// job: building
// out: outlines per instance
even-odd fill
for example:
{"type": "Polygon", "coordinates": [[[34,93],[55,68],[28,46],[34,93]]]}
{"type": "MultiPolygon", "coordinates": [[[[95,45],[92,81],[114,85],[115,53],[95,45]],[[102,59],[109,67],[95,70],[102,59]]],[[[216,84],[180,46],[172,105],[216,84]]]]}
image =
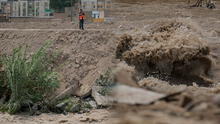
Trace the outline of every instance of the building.
{"type": "Polygon", "coordinates": [[[7,7],[11,10],[7,10],[10,12],[10,16],[13,17],[48,17],[50,15],[50,11],[49,4],[50,4],[49,0],[0,0],[0,1],[1,3],[8,3],[6,4],[10,7],[7,7]],[[1,1],[3,1],[5,2],[1,2],[1,1]]]}
{"type": "Polygon", "coordinates": [[[106,16],[107,16],[107,11],[112,8],[112,1],[110,0],[81,0],[81,7],[79,7],[88,14],[89,14],[89,18],[91,17],[94,23],[95,22],[102,22],[104,21],[106,16]]]}
{"type": "Polygon", "coordinates": [[[0,0],[0,13],[7,13],[5,12],[6,10],[7,4],[7,0],[0,0]]]}
{"type": "Polygon", "coordinates": [[[112,1],[110,0],[81,0],[81,8],[85,11],[90,11],[105,10],[110,9],[112,6],[112,1]]]}

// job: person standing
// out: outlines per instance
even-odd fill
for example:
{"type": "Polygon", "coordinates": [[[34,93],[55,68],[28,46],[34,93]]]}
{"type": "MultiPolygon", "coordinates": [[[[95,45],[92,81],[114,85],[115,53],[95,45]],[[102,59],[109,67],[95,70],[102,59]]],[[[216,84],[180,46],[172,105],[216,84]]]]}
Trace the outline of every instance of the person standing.
{"type": "Polygon", "coordinates": [[[82,30],[84,30],[84,26],[85,14],[82,9],[80,9],[79,16],[79,28],[82,30]]]}

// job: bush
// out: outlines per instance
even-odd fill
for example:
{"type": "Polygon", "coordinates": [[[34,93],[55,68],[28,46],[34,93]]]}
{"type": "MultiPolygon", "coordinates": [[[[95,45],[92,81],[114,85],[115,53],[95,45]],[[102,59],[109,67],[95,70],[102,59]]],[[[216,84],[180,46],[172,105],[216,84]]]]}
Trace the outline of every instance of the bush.
{"type": "Polygon", "coordinates": [[[13,114],[19,111],[22,107],[23,106],[29,106],[29,107],[35,103],[40,101],[44,101],[58,86],[58,78],[57,73],[53,72],[51,69],[47,68],[50,63],[47,62],[46,55],[46,50],[49,46],[49,42],[48,42],[43,46],[35,53],[32,56],[28,57],[26,53],[26,47],[21,47],[14,49],[12,55],[10,56],[4,56],[2,60],[2,66],[3,64],[4,73],[1,75],[5,75],[5,81],[1,80],[0,81],[0,85],[8,88],[2,92],[1,91],[0,97],[6,95],[6,97],[10,97],[3,102],[1,108],[7,111],[12,114],[13,114]]]}
{"type": "Polygon", "coordinates": [[[100,94],[104,96],[108,95],[111,91],[113,86],[117,85],[116,84],[114,81],[113,73],[111,69],[108,69],[104,74],[100,75],[100,76],[96,81],[96,86],[100,86],[101,87],[99,91],[97,92],[100,94]]]}

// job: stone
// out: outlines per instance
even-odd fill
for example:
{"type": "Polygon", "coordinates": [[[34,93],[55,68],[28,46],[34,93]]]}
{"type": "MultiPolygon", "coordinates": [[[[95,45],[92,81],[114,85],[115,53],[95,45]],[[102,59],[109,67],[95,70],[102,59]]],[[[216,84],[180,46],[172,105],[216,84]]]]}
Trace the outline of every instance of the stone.
{"type": "Polygon", "coordinates": [[[207,110],[209,106],[207,103],[202,103],[198,105],[193,108],[193,111],[196,112],[201,112],[207,110]]]}
{"type": "Polygon", "coordinates": [[[125,85],[117,85],[117,86],[113,88],[111,96],[113,101],[114,102],[127,104],[131,104],[132,105],[137,104],[146,105],[156,101],[162,98],[166,97],[166,95],[159,93],[158,93],[151,91],[140,88],[132,87],[125,85]]]}
{"type": "Polygon", "coordinates": [[[97,86],[93,87],[92,95],[95,100],[96,101],[98,105],[107,106],[112,104],[113,103],[120,103],[132,105],[138,104],[143,105],[147,105],[158,100],[163,98],[167,96],[166,95],[147,90],[140,88],[133,87],[125,85],[117,84],[119,85],[114,86],[110,94],[105,96],[101,95],[98,91],[99,91],[101,87],[99,86],[97,86]]]}
{"type": "Polygon", "coordinates": [[[68,120],[60,120],[59,123],[64,123],[68,122],[68,120]]]}
{"type": "Polygon", "coordinates": [[[67,103],[65,102],[63,102],[58,104],[57,103],[56,108],[63,109],[67,106],[67,103]]]}
{"type": "Polygon", "coordinates": [[[87,102],[91,105],[91,107],[95,109],[96,107],[97,109],[97,103],[96,102],[92,100],[92,101],[87,102]]]}
{"type": "Polygon", "coordinates": [[[81,109],[81,105],[79,104],[75,104],[77,105],[73,105],[70,109],[71,112],[76,113],[80,111],[81,109]]]}
{"type": "Polygon", "coordinates": [[[213,99],[213,103],[220,107],[220,94],[218,94],[214,96],[213,99]]]}

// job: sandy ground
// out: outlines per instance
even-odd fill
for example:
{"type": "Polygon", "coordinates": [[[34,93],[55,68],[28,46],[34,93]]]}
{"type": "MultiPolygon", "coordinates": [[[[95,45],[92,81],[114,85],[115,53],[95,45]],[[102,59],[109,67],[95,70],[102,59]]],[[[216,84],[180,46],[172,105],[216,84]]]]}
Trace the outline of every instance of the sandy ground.
{"type": "Polygon", "coordinates": [[[61,123],[70,124],[83,124],[90,123],[103,124],[110,123],[110,120],[107,118],[110,118],[110,113],[106,110],[94,110],[89,113],[81,114],[72,114],[64,115],[48,114],[42,114],[39,116],[31,116],[33,117],[26,115],[16,115],[0,114],[0,123],[3,124],[63,124],[61,123]]]}
{"type": "MultiPolygon", "coordinates": [[[[52,40],[54,43],[50,50],[54,50],[60,53],[60,59],[53,63],[60,75],[61,81],[61,87],[58,92],[60,92],[72,84],[78,82],[82,83],[86,86],[91,84],[101,72],[118,62],[114,59],[116,44],[116,38],[124,33],[146,32],[151,24],[162,19],[179,18],[187,19],[200,28],[203,32],[201,38],[206,40],[211,48],[216,57],[216,65],[212,71],[213,75],[213,79],[217,84],[213,87],[206,88],[195,86],[188,86],[188,94],[192,95],[195,100],[210,102],[213,96],[219,93],[219,88],[218,83],[220,80],[220,49],[220,2],[217,2],[217,9],[213,10],[210,10],[206,8],[189,8],[185,2],[175,2],[141,1],[136,4],[120,3],[115,3],[114,7],[111,11],[109,16],[113,19],[107,23],[98,24],[88,23],[86,25],[87,31],[79,31],[77,22],[71,23],[64,18],[54,19],[49,21],[35,22],[22,22],[0,23],[0,52],[9,54],[16,46],[27,44],[29,47],[28,51],[32,52],[41,46],[45,40],[52,40]]],[[[108,110],[94,110],[89,113],[81,114],[70,114],[66,116],[53,114],[43,114],[39,116],[16,115],[12,116],[7,114],[0,113],[0,123],[5,124],[39,124],[76,123],[93,123],[97,124],[118,123],[118,118],[122,117],[124,123],[133,124],[138,122],[141,124],[143,122],[151,124],[183,124],[187,123],[192,124],[218,124],[219,120],[219,112],[217,108],[213,108],[218,112],[211,111],[209,114],[207,111],[201,112],[186,112],[179,108],[170,108],[169,105],[158,102],[158,106],[148,107],[140,109],[140,108],[128,110],[121,110],[123,116],[119,115],[114,115],[108,110]],[[159,110],[155,109],[159,106],[162,106],[159,110]],[[176,113],[183,113],[181,114],[174,114],[176,113]]],[[[160,91],[167,89],[173,86],[165,83],[165,86],[151,87],[160,91]]]]}

